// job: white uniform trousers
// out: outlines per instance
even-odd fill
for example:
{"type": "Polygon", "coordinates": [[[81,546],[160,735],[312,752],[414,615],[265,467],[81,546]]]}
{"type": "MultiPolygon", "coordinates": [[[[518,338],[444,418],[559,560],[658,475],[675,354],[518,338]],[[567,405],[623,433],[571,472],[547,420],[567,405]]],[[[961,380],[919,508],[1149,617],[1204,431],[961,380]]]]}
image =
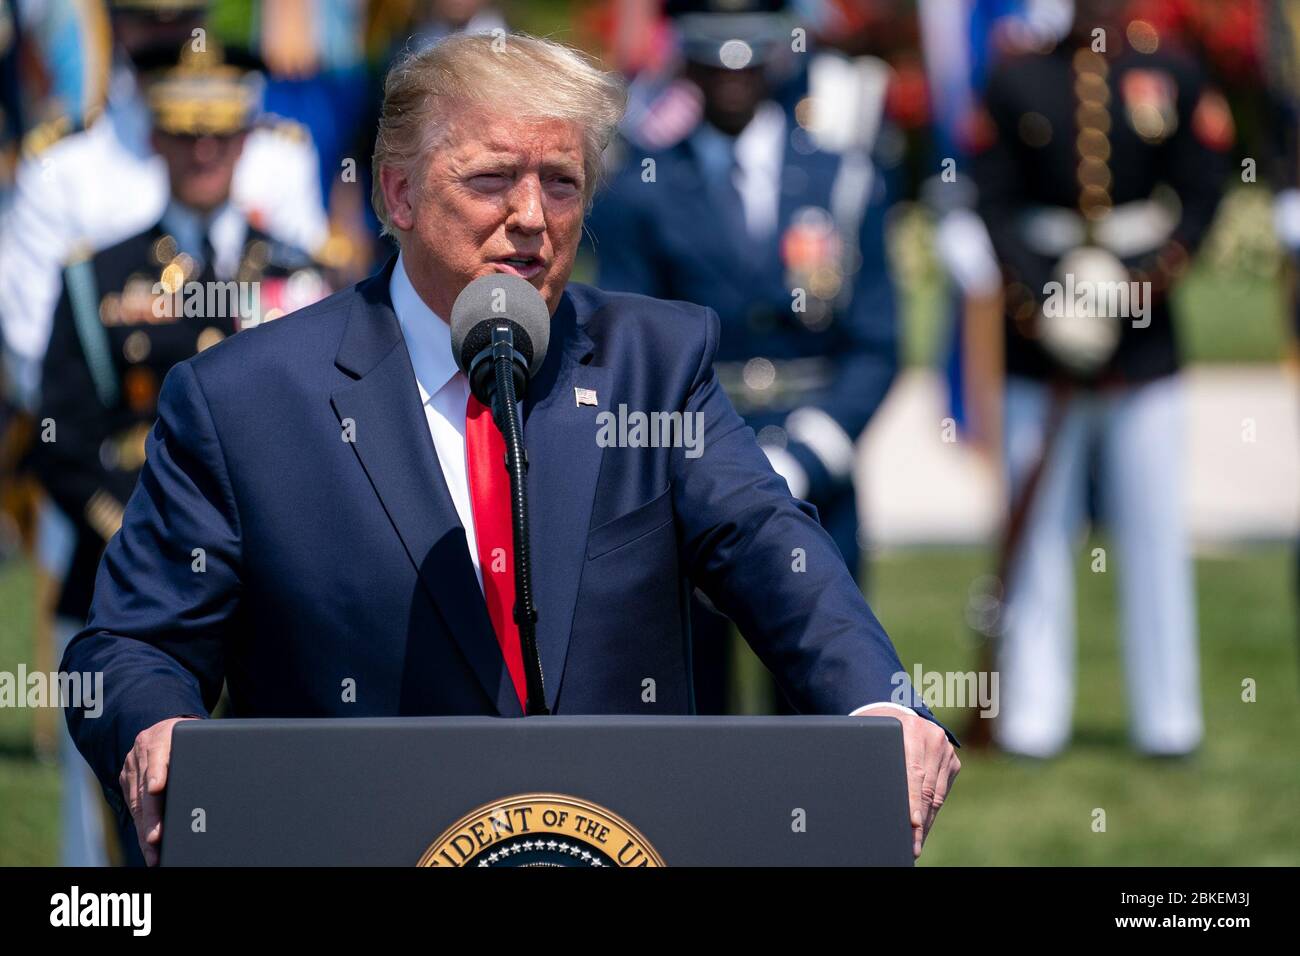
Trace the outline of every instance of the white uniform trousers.
{"type": "MultiPolygon", "coordinates": [[[[1114,550],[1106,555],[1106,572],[1117,576],[1131,740],[1139,751],[1150,754],[1184,754],[1199,745],[1203,731],[1200,695],[1193,570],[1185,518],[1186,442],[1182,379],[1172,376],[1112,392],[1076,394],[1070,401],[1040,482],[1010,579],[999,658],[1001,707],[996,726],[996,741],[1007,751],[1042,757],[1059,753],[1069,742],[1075,693],[1075,564],[1086,508],[1089,455],[1098,453],[1101,508],[1114,550]]],[[[1008,476],[1013,495],[1021,488],[1042,450],[1051,402],[1047,385],[1011,376],[1006,388],[1005,433],[1008,476]]],[[[1097,627],[1096,615],[1085,615],[1085,625],[1097,627]]]]}

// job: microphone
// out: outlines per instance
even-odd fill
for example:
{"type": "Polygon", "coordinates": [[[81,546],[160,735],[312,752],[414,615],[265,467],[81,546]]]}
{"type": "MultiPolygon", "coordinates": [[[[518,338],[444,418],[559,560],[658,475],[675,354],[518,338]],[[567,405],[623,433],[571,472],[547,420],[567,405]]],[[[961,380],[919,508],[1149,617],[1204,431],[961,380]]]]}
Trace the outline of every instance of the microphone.
{"type": "Polygon", "coordinates": [[[464,288],[453,305],[450,323],[453,354],[461,371],[467,376],[474,397],[492,409],[493,419],[506,445],[506,468],[510,478],[515,589],[513,616],[519,632],[526,685],[525,715],[548,715],[536,633],[537,614],[532,593],[526,475],[527,463],[517,405],[530,381],[543,364],[549,342],[550,312],[539,292],[520,276],[501,273],[478,277],[464,288]]]}
{"type": "Polygon", "coordinates": [[[516,399],[522,399],[529,382],[542,365],[548,348],[551,317],[547,306],[540,293],[522,277],[505,272],[478,277],[464,288],[453,305],[450,322],[452,349],[459,368],[469,379],[472,392],[483,404],[491,406],[496,392],[494,346],[511,360],[511,373],[516,399]]]}

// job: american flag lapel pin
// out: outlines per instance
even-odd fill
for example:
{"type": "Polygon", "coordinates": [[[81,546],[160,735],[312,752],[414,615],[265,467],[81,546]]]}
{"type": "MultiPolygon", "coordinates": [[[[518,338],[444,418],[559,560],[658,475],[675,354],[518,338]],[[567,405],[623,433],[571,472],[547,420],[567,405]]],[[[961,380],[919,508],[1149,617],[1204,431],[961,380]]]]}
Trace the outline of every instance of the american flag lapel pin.
{"type": "Polygon", "coordinates": [[[598,405],[597,392],[593,389],[575,387],[575,406],[581,406],[585,405],[594,407],[598,405]]]}

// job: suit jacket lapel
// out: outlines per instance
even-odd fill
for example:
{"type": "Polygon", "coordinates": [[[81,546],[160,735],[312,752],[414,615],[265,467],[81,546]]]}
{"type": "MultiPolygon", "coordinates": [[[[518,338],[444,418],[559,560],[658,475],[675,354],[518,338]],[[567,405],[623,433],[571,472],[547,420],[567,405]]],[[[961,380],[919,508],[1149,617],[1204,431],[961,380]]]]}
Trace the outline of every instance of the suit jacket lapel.
{"type": "Polygon", "coordinates": [[[580,324],[572,297],[566,292],[553,319],[550,354],[530,388],[525,404],[525,441],[529,451],[528,482],[533,581],[538,613],[537,636],[548,706],[554,708],[562,682],[580,581],[586,559],[586,543],[603,449],[596,442],[598,412],[608,409],[612,396],[608,369],[588,364],[594,345],[580,324]],[[599,406],[576,403],[576,388],[594,390],[599,406]]]}
{"type": "Polygon", "coordinates": [[[352,422],[356,454],[426,588],[483,687],[502,715],[519,716],[522,710],[502,658],[473,569],[464,532],[444,480],[424,415],[409,356],[388,296],[388,285],[393,265],[392,260],[384,270],[358,287],[358,294],[335,363],[357,379],[332,391],[331,402],[342,427],[352,422]]]}

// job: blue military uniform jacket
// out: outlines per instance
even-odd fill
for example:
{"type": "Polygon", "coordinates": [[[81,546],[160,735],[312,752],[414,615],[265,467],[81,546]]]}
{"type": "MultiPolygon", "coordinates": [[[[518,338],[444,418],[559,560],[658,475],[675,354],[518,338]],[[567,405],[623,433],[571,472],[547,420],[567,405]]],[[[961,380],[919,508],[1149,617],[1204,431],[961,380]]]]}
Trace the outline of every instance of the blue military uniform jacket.
{"type": "MultiPolygon", "coordinates": [[[[899,364],[896,300],[886,261],[885,230],[888,190],[878,167],[863,154],[841,156],[817,149],[809,134],[787,116],[774,230],[762,240],[752,242],[744,231],[738,195],[715,188],[695,135],[663,151],[640,155],[634,148],[594,205],[590,225],[602,288],[699,303],[715,310],[722,322],[717,371],[732,401],[756,432],[770,426],[784,428],[788,413],[805,406],[824,410],[850,440],[855,442],[888,390],[899,364]]],[[[850,478],[847,469],[791,436],[786,446],[810,478],[808,498],[815,501],[850,478]]]]}

